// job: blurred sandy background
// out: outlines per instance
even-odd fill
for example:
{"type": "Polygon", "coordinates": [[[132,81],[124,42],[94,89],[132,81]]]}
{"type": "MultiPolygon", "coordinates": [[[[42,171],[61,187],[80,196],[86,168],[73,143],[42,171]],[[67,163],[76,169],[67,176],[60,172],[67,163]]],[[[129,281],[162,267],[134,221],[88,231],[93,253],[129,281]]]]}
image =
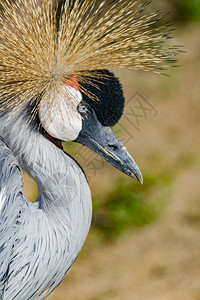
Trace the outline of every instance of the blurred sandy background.
{"type": "MultiPolygon", "coordinates": [[[[121,71],[115,72],[120,78],[123,85],[127,103],[123,118],[114,130],[121,140],[123,140],[142,171],[144,178],[143,186],[122,174],[90,152],[79,146],[65,145],[65,149],[74,155],[82,165],[88,175],[93,196],[94,212],[93,226],[81,254],[64,281],[49,299],[56,300],[177,300],[200,299],[200,137],[200,31],[198,9],[200,0],[189,2],[185,1],[189,8],[194,4],[194,13],[189,13],[186,6],[183,14],[180,7],[171,14],[170,18],[177,23],[175,35],[177,44],[182,44],[186,53],[180,55],[179,60],[180,67],[170,70],[168,77],[143,72],[121,71]]],[[[29,198],[33,198],[36,193],[25,175],[26,193],[29,198]]],[[[178,1],[171,1],[167,2],[163,1],[166,9],[173,9],[178,1]]]]}

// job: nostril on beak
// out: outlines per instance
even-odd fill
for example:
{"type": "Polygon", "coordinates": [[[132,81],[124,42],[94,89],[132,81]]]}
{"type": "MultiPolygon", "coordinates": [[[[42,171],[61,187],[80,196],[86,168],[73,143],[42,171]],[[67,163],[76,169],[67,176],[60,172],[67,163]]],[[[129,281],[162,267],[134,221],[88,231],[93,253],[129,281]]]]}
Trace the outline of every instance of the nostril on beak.
{"type": "Polygon", "coordinates": [[[108,147],[112,149],[113,150],[117,150],[118,148],[118,146],[113,144],[108,144],[108,147]]]}

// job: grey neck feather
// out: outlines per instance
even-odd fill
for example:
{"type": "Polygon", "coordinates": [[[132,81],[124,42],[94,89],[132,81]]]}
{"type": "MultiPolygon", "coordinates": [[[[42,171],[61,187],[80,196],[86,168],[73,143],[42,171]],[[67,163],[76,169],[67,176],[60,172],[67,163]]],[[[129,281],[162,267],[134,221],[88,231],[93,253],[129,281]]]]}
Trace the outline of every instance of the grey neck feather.
{"type": "Polygon", "coordinates": [[[26,119],[26,109],[13,114],[0,114],[0,135],[5,141],[13,152],[19,163],[20,167],[24,169],[37,183],[39,192],[38,203],[40,208],[44,210],[47,214],[51,214],[55,218],[57,215],[60,219],[63,212],[63,207],[68,207],[70,201],[71,201],[77,196],[77,193],[83,193],[85,191],[87,195],[89,188],[84,174],[77,163],[43,136],[37,129],[37,123],[29,125],[26,119]],[[84,185],[84,191],[82,189],[84,185]]]}

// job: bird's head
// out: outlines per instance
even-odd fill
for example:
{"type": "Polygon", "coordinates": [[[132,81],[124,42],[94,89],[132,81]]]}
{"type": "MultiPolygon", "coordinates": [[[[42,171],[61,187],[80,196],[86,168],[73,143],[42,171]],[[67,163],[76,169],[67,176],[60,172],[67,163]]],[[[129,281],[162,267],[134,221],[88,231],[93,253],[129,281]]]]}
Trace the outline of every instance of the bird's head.
{"type": "Polygon", "coordinates": [[[67,82],[57,94],[56,99],[57,104],[52,107],[50,104],[51,100],[47,99],[48,94],[41,100],[39,111],[39,117],[43,127],[48,135],[60,141],[71,141],[80,143],[90,148],[112,165],[124,173],[138,180],[142,183],[143,179],[140,171],[135,162],[121,142],[116,137],[113,133],[110,127],[115,125],[119,120],[123,114],[124,104],[125,101],[121,84],[114,74],[106,70],[98,72],[98,80],[94,80],[94,74],[91,73],[92,76],[87,84],[82,84],[82,90],[88,91],[90,96],[80,91],[78,79],[75,75],[72,79],[67,82]],[[67,97],[68,101],[64,98],[67,97]]]}

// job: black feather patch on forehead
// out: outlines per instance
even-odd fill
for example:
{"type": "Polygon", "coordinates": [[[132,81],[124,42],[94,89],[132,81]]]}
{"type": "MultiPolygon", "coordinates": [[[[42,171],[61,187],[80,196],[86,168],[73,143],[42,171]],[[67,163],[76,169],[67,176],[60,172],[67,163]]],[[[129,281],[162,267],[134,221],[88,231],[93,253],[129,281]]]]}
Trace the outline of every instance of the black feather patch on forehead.
{"type": "Polygon", "coordinates": [[[99,77],[101,73],[103,76],[103,78],[96,80],[91,78],[90,81],[94,80],[94,84],[95,86],[88,84],[83,85],[84,88],[97,97],[99,101],[90,99],[87,95],[83,94],[83,100],[85,100],[94,110],[98,119],[103,126],[114,126],[120,119],[123,113],[124,106],[125,102],[125,99],[123,94],[123,90],[118,78],[116,78],[114,74],[107,70],[102,70],[97,72],[99,77]]]}

